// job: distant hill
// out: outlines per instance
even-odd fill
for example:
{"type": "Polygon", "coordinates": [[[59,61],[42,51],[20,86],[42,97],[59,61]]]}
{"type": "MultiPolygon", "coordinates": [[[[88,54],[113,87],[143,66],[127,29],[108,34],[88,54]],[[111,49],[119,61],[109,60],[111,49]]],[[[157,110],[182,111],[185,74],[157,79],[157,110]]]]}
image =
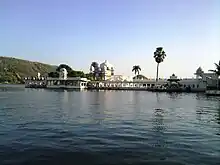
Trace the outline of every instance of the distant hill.
{"type": "Polygon", "coordinates": [[[24,77],[31,76],[37,76],[38,71],[41,75],[45,75],[50,72],[52,72],[56,70],[57,66],[55,66],[38,62],[34,62],[26,60],[19,59],[10,57],[4,57],[0,56],[0,83],[6,83],[4,82],[15,83],[20,83],[22,82],[24,77]]]}

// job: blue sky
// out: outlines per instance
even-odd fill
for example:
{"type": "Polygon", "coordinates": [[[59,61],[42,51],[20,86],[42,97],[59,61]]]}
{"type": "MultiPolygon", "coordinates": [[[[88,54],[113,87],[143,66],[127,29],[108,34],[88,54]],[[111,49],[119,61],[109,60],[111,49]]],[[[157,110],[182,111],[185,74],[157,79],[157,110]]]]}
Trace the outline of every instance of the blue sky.
{"type": "Polygon", "coordinates": [[[153,53],[158,46],[163,46],[168,56],[161,65],[159,73],[160,77],[167,77],[174,73],[181,77],[191,77],[197,68],[200,66],[206,71],[209,69],[214,69],[213,63],[220,60],[220,0],[79,0],[0,0],[0,56],[10,56],[53,64],[67,63],[75,69],[89,71],[89,66],[92,61],[102,62],[106,59],[115,66],[116,74],[132,75],[131,70],[133,65],[137,64],[141,66],[143,74],[149,77],[155,77],[156,73],[156,64],[153,58],[153,53]]]}

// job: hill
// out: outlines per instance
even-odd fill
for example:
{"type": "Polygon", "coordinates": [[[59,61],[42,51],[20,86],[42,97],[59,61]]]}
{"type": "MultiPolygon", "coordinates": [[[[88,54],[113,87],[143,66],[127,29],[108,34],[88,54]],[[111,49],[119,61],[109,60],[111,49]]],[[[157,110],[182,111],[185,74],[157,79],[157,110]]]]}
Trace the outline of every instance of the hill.
{"type": "Polygon", "coordinates": [[[10,57],[4,57],[0,56],[0,83],[6,83],[4,82],[13,83],[22,83],[24,77],[31,76],[36,76],[38,72],[44,75],[50,72],[52,72],[56,70],[57,66],[55,66],[38,62],[34,62],[26,60],[19,59],[10,57]]]}

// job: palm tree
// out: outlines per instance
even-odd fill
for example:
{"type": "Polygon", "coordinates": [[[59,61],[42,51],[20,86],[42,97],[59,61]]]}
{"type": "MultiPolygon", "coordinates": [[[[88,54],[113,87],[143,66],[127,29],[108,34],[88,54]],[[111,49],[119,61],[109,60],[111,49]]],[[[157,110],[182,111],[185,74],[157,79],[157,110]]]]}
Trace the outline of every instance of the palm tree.
{"type": "Polygon", "coordinates": [[[138,74],[138,76],[141,70],[140,66],[138,65],[134,65],[132,71],[133,72],[135,72],[135,75],[138,74]]]}
{"type": "Polygon", "coordinates": [[[220,69],[220,60],[218,64],[216,63],[214,63],[216,67],[216,69],[214,70],[208,70],[216,74],[217,76],[217,89],[219,89],[219,83],[220,69]]]}
{"type": "Polygon", "coordinates": [[[157,83],[158,79],[159,65],[162,61],[163,62],[166,56],[165,51],[164,52],[163,47],[157,47],[155,52],[154,53],[154,57],[157,64],[157,68],[156,81],[157,83]]]}

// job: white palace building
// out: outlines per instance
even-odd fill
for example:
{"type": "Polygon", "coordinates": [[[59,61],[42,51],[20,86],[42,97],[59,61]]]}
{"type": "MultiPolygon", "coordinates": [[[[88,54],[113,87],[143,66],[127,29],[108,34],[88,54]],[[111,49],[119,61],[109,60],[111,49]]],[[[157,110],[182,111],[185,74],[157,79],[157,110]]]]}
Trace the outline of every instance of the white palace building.
{"type": "MultiPolygon", "coordinates": [[[[193,75],[196,75],[196,78],[190,78],[192,79],[187,78],[179,79],[175,74],[171,75],[169,79],[159,79],[157,83],[155,79],[134,78],[121,75],[117,75],[111,74],[111,76],[105,77],[104,81],[92,82],[91,82],[94,88],[107,89],[132,89],[136,90],[140,89],[141,90],[158,87],[162,87],[168,85],[174,85],[178,83],[182,89],[190,88],[191,91],[196,92],[205,92],[207,88],[207,86],[216,86],[217,82],[217,77],[215,73],[204,73],[201,68],[200,66],[193,75]]],[[[105,61],[106,68],[110,68],[111,67],[113,71],[114,69],[113,65],[108,62],[105,61]]],[[[107,69],[106,72],[108,72],[107,69]]]]}
{"type": "Polygon", "coordinates": [[[218,78],[217,78],[216,74],[212,73],[204,73],[200,66],[195,72],[196,78],[188,79],[178,79],[178,77],[173,74],[169,79],[159,79],[157,83],[155,79],[140,78],[136,78],[128,77],[121,75],[114,75],[114,69],[113,65],[106,60],[98,66],[104,76],[102,81],[91,81],[85,78],[76,77],[72,78],[67,77],[67,73],[66,69],[62,68],[59,74],[59,78],[51,78],[49,77],[44,79],[40,78],[38,73],[38,78],[32,79],[25,79],[25,86],[27,87],[37,86],[43,83],[46,88],[53,88],[76,89],[85,89],[91,87],[99,89],[107,89],[136,90],[147,90],[151,88],[157,88],[157,87],[161,88],[167,86],[175,86],[177,83],[179,87],[183,89],[190,88],[191,91],[198,92],[205,92],[208,86],[216,86],[218,78]]]}

